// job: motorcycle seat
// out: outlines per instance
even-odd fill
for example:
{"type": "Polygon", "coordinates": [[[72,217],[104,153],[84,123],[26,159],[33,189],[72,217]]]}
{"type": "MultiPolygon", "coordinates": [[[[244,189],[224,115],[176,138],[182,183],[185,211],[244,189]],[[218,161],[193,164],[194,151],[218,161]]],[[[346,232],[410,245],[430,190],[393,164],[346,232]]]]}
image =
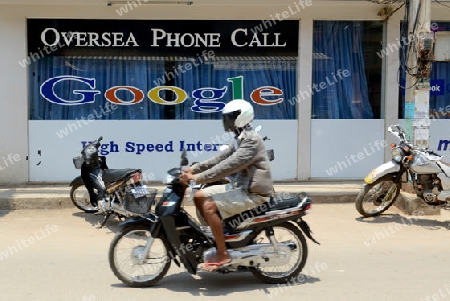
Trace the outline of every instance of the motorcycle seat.
{"type": "Polygon", "coordinates": [[[296,206],[300,201],[300,198],[298,194],[287,193],[285,192],[283,193],[275,193],[277,194],[271,196],[269,206],[271,211],[272,210],[280,210],[296,206]]]}
{"type": "Polygon", "coordinates": [[[297,206],[301,200],[300,196],[297,194],[289,193],[283,192],[285,193],[277,193],[271,196],[269,202],[266,202],[252,209],[244,211],[238,214],[232,216],[228,218],[223,221],[226,229],[230,229],[234,228],[245,220],[251,218],[263,215],[268,211],[272,211],[285,209],[297,206]]]}
{"type": "Polygon", "coordinates": [[[107,169],[103,171],[103,181],[107,183],[109,183],[117,181],[122,179],[136,172],[141,172],[141,169],[107,169]]]}

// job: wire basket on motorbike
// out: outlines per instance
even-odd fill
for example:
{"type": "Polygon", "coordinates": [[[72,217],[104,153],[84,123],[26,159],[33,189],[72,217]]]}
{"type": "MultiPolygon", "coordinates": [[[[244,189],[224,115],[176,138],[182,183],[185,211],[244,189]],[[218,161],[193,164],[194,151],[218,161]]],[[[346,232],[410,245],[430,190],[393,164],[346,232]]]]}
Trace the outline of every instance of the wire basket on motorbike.
{"type": "Polygon", "coordinates": [[[124,200],[124,204],[125,210],[138,214],[144,214],[150,211],[152,206],[156,203],[156,199],[157,189],[147,188],[146,185],[142,185],[142,186],[131,188],[130,191],[125,194],[124,200]]]}

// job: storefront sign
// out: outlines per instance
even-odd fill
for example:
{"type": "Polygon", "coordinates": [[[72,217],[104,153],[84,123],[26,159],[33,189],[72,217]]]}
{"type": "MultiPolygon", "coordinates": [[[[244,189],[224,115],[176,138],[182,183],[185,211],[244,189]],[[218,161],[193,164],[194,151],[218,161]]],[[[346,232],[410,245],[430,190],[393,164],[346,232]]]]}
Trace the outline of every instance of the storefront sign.
{"type": "MultiPolygon", "coordinates": [[[[64,120],[43,121],[37,120],[29,120],[29,155],[30,181],[70,182],[74,178],[80,174],[80,170],[74,168],[72,158],[79,155],[83,147],[88,142],[103,136],[100,154],[106,156],[109,168],[139,168],[147,175],[153,175],[151,180],[160,181],[166,178],[167,170],[179,164],[182,149],[186,150],[189,162],[200,162],[210,158],[218,152],[220,145],[233,143],[235,137],[229,132],[224,132],[222,120],[193,120],[188,123],[184,120],[131,120],[124,122],[120,120],[95,120],[73,132],[69,130],[68,135],[59,135],[62,129],[72,126],[75,122],[64,120]]],[[[271,172],[274,180],[294,179],[296,175],[296,161],[298,140],[297,129],[297,120],[257,120],[253,122],[253,126],[262,125],[261,135],[271,137],[265,143],[266,149],[275,149],[276,164],[271,164],[271,172]]]]}
{"type": "Polygon", "coordinates": [[[195,55],[204,49],[214,50],[216,54],[275,55],[298,55],[298,21],[286,20],[266,27],[262,21],[224,21],[188,20],[78,20],[72,19],[28,19],[28,50],[30,54],[45,51],[48,56],[69,55],[103,55],[108,54],[125,55],[195,55]]]}

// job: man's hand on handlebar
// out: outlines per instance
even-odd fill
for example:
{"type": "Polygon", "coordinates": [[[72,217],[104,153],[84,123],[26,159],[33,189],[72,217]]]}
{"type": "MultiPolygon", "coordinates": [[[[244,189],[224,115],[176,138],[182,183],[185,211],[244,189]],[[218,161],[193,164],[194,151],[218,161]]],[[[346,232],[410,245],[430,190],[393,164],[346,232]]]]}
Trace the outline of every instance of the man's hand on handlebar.
{"type": "Polygon", "coordinates": [[[185,168],[180,176],[180,180],[183,184],[188,185],[191,180],[194,180],[194,176],[190,168],[185,168]]]}

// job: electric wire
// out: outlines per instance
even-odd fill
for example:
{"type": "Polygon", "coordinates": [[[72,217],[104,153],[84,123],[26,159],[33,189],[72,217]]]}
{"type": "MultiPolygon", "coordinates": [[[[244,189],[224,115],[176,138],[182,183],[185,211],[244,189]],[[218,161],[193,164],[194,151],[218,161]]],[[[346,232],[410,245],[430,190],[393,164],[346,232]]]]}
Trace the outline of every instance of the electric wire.
{"type": "MultiPolygon", "coordinates": [[[[409,43],[409,34],[413,35],[414,37],[417,35],[418,21],[418,17],[422,8],[421,1],[420,2],[416,14],[414,23],[412,33],[409,33],[407,27],[406,30],[409,44],[405,45],[402,45],[400,55],[401,55],[400,60],[400,66],[398,70],[397,82],[400,88],[405,89],[410,89],[416,86],[420,79],[420,75],[418,78],[417,75],[419,65],[412,66],[408,66],[409,59],[412,51],[417,49],[416,39],[412,39],[409,43]],[[409,75],[417,78],[416,82],[410,87],[403,87],[399,81],[400,77],[400,71],[404,71],[409,75]]],[[[410,10],[410,0],[406,0],[406,6],[404,18],[403,17],[404,21],[401,30],[404,34],[406,28],[410,22],[409,16],[410,10]]]]}
{"type": "MultiPolygon", "coordinates": [[[[392,12],[383,19],[385,21],[389,19],[392,15],[402,8],[405,4],[405,2],[402,2],[398,7],[392,10],[392,12]]],[[[388,7],[391,8],[392,4],[388,7]]]]}
{"type": "Polygon", "coordinates": [[[445,7],[450,9],[450,5],[445,4],[438,0],[435,0],[433,1],[445,7]]]}

